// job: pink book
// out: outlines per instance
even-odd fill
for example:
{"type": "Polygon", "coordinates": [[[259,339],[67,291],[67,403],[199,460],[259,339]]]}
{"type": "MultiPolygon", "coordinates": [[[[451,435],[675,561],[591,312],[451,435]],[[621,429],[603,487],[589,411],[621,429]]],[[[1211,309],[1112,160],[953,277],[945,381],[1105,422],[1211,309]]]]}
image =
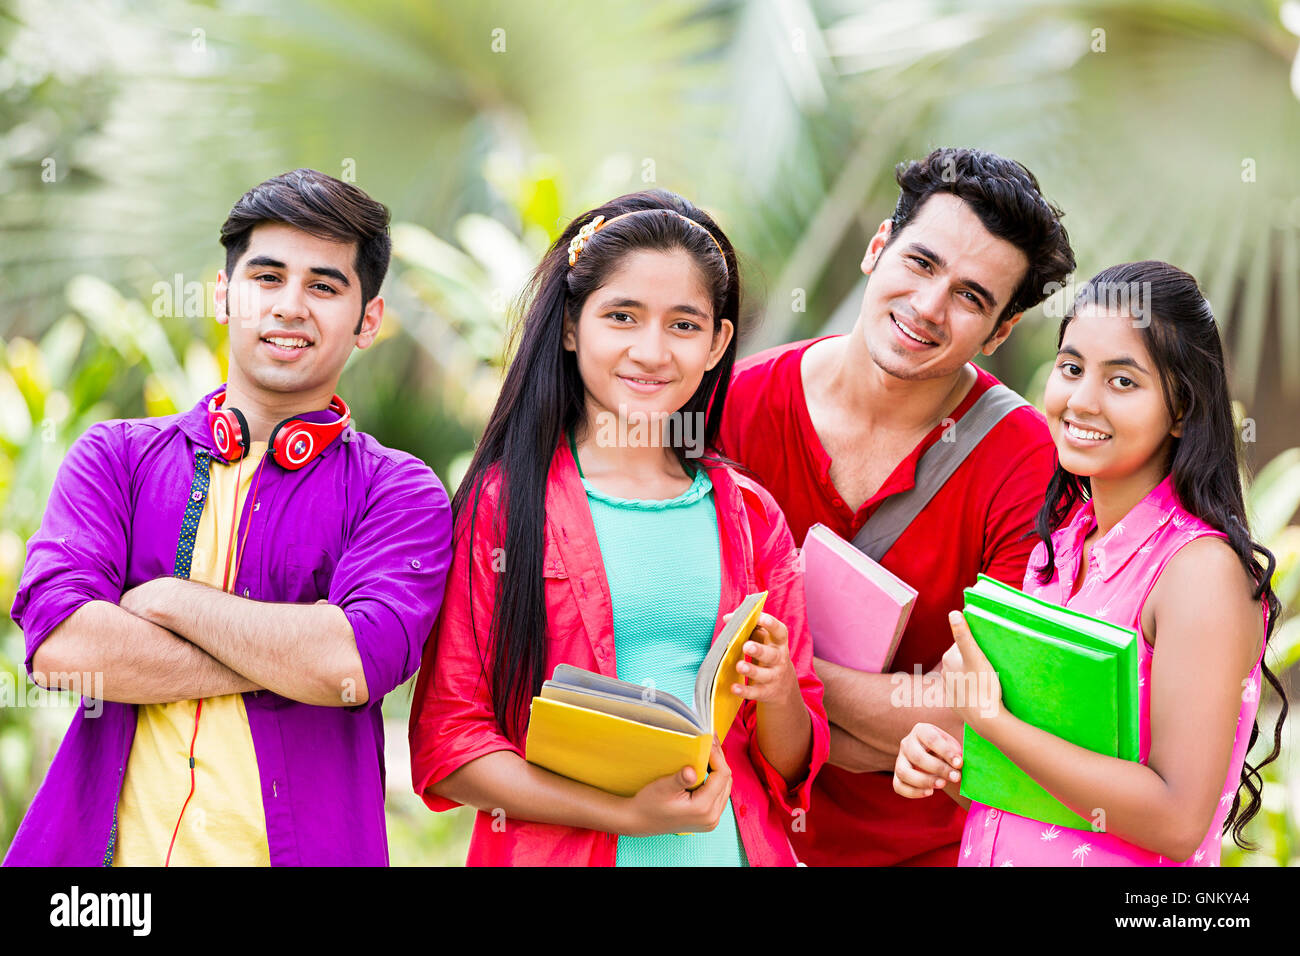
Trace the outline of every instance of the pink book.
{"type": "Polygon", "coordinates": [[[884,673],[890,665],[913,607],[918,591],[822,524],[815,524],[809,529],[801,551],[808,622],[816,656],[842,666],[875,673],[884,673]]]}

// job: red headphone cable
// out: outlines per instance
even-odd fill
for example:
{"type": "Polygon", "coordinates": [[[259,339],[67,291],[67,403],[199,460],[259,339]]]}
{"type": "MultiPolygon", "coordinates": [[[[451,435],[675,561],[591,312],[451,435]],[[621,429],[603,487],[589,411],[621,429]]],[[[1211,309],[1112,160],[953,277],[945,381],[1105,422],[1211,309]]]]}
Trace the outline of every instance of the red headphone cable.
{"type": "MultiPolygon", "coordinates": [[[[188,760],[191,778],[190,790],[182,807],[175,826],[165,861],[164,867],[169,867],[173,848],[186,809],[195,792],[196,787],[195,760],[194,753],[203,701],[201,697],[197,702],[195,714],[194,727],[188,760]]],[[[236,578],[242,554],[252,522],[251,513],[241,541],[237,558],[233,553],[234,538],[241,511],[237,508],[232,520],[227,547],[227,558],[223,580],[222,590],[228,593],[231,583],[231,559],[235,558],[234,565],[236,578]]],[[[250,506],[255,509],[260,476],[265,460],[265,455],[261,460],[254,478],[250,506]]],[[[242,456],[237,467],[235,487],[237,496],[242,474],[242,456]]]]}
{"type": "Polygon", "coordinates": [[[194,729],[190,747],[189,760],[189,765],[191,777],[191,787],[176,823],[167,854],[164,866],[169,867],[173,848],[185,810],[194,794],[196,785],[195,774],[195,763],[194,750],[203,700],[200,698],[197,703],[195,715],[194,729]]]}
{"type": "MultiPolygon", "coordinates": [[[[236,531],[239,521],[239,512],[233,515],[227,547],[227,559],[223,579],[222,590],[228,592],[237,577],[238,569],[242,562],[242,555],[252,523],[252,514],[256,509],[256,504],[261,472],[264,468],[266,457],[265,453],[260,461],[253,482],[249,505],[249,518],[239,544],[237,554],[234,548],[236,531]],[[234,563],[232,575],[232,559],[234,563]]],[[[243,459],[241,458],[236,478],[236,488],[238,490],[243,459]]]]}

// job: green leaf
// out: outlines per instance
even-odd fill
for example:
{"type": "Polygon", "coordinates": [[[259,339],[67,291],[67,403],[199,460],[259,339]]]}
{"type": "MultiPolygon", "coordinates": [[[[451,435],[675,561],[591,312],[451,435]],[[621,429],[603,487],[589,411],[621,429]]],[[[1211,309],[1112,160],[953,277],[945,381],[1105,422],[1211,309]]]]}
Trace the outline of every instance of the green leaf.
{"type": "Polygon", "coordinates": [[[74,374],[76,361],[80,353],[85,337],[85,325],[73,315],[67,315],[53,324],[41,339],[39,345],[40,351],[44,358],[47,376],[51,384],[57,388],[63,388],[67,383],[70,375],[74,374]]]}
{"type": "Polygon", "coordinates": [[[30,437],[33,423],[25,399],[7,368],[0,367],[0,437],[15,445],[24,445],[30,437]]]}
{"type": "Polygon", "coordinates": [[[1270,542],[1289,521],[1300,505],[1300,448],[1291,448],[1281,453],[1261,468],[1252,481],[1247,494],[1247,506],[1252,519],[1252,533],[1259,539],[1270,542]]]}

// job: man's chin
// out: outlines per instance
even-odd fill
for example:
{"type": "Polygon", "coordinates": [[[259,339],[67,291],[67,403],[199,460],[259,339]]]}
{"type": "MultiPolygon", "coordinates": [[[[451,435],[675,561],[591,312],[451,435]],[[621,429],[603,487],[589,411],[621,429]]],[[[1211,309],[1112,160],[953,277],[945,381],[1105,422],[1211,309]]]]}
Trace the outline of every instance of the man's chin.
{"type": "Polygon", "coordinates": [[[941,356],[918,356],[912,353],[901,353],[891,349],[878,350],[873,348],[869,352],[876,366],[887,375],[903,381],[924,381],[951,375],[965,364],[964,362],[950,368],[945,365],[934,364],[934,359],[941,356]]]}
{"type": "Polygon", "coordinates": [[[296,374],[292,375],[278,374],[272,372],[264,371],[254,375],[244,374],[244,378],[247,388],[253,391],[282,397],[288,395],[315,392],[321,385],[313,378],[296,374]]]}

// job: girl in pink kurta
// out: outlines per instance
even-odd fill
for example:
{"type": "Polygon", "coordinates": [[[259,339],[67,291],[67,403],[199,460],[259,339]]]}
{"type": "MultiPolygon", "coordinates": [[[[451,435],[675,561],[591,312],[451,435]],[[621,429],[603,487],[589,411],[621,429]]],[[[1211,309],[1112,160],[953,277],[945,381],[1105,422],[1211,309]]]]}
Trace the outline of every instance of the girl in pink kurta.
{"type": "MultiPolygon", "coordinates": [[[[1039,540],[1023,581],[1025,592],[1137,631],[1139,642],[1139,764],[1094,754],[987,707],[954,707],[961,716],[1062,802],[1096,824],[1089,831],[1053,825],[971,802],[958,858],[961,866],[1218,865],[1221,835],[1231,827],[1235,838],[1261,805],[1256,772],[1245,760],[1258,732],[1255,719],[1265,676],[1281,698],[1270,761],[1277,756],[1287,699],[1262,658],[1280,606],[1270,587],[1273,555],[1252,542],[1247,530],[1221,349],[1212,313],[1191,276],[1163,263],[1141,262],[1106,269],[1085,286],[1061,326],[1056,365],[1045,392],[1045,412],[1058,449],[1058,466],[1038,521],[1039,540]],[[1115,290],[1139,290],[1137,308],[1117,308],[1115,290]]],[[[923,798],[946,786],[955,794],[960,776],[961,744],[934,724],[917,724],[901,744],[894,789],[905,796],[923,798]]],[[[944,672],[975,680],[994,676],[959,613],[952,616],[955,646],[944,659],[944,672]]]]}

